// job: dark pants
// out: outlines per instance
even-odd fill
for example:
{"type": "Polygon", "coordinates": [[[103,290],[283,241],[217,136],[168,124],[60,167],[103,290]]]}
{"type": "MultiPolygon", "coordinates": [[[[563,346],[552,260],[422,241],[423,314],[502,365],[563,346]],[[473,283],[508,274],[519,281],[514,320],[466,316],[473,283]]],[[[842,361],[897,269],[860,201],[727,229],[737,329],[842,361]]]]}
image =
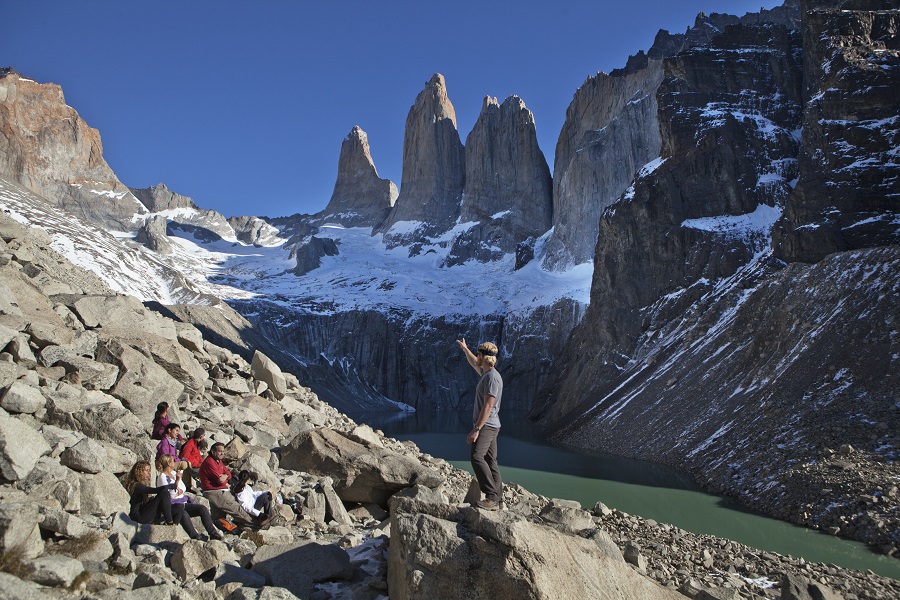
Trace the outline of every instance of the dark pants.
{"type": "Polygon", "coordinates": [[[150,524],[160,519],[167,522],[174,522],[173,514],[170,494],[166,490],[156,494],[137,508],[136,515],[133,510],[129,516],[138,523],[146,524],[150,524]]]}
{"type": "Polygon", "coordinates": [[[192,538],[196,538],[197,534],[190,517],[200,517],[204,527],[210,536],[216,535],[217,531],[214,526],[212,520],[209,510],[201,504],[195,503],[176,503],[172,504],[174,521],[181,524],[186,533],[192,538]]]}
{"type": "Polygon", "coordinates": [[[254,506],[255,510],[260,510],[263,515],[270,516],[273,511],[271,492],[267,491],[259,496],[256,500],[254,506]]]}
{"type": "Polygon", "coordinates": [[[470,447],[471,463],[480,488],[486,499],[500,502],[502,495],[502,481],[498,466],[497,438],[499,433],[499,429],[486,426],[479,432],[478,438],[470,447]]]}

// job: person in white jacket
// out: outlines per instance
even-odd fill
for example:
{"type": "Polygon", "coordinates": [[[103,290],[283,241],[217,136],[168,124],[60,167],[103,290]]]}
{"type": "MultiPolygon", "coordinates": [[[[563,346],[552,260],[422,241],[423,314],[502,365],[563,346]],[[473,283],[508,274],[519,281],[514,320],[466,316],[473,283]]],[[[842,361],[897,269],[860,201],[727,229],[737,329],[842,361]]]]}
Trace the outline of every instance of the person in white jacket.
{"type": "Polygon", "coordinates": [[[235,479],[232,491],[239,502],[246,512],[259,520],[259,525],[262,526],[268,525],[274,517],[274,506],[271,492],[267,491],[254,491],[249,483],[250,477],[250,473],[246,470],[242,470],[235,479]]]}

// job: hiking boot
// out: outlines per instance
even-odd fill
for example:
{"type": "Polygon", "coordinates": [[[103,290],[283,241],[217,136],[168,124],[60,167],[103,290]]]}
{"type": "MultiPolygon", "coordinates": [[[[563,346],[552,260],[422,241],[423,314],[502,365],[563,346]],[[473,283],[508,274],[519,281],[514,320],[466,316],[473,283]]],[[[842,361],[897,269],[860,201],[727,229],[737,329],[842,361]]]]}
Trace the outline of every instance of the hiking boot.
{"type": "Polygon", "coordinates": [[[485,510],[491,511],[495,511],[499,509],[499,503],[493,500],[484,500],[476,501],[475,506],[478,508],[485,510]]]}

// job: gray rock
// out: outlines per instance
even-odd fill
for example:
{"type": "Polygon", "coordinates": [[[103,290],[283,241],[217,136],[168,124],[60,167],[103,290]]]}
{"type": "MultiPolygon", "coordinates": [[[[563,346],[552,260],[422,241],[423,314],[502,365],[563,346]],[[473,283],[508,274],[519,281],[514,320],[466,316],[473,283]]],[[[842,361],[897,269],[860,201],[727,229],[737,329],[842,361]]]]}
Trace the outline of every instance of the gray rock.
{"type": "Polygon", "coordinates": [[[97,360],[117,365],[120,370],[120,379],[109,392],[117,398],[143,422],[149,423],[159,402],[165,401],[174,406],[184,389],[184,386],[150,358],[118,340],[106,340],[98,346],[97,360]]]}
{"type": "Polygon", "coordinates": [[[327,513],[333,520],[340,524],[352,524],[353,522],[344,505],[333,488],[331,478],[327,477],[320,481],[320,487],[322,492],[325,497],[327,513]]]}
{"type": "MultiPolygon", "coordinates": [[[[70,346],[74,340],[73,332],[58,319],[52,322],[35,321],[29,324],[26,331],[29,335],[32,342],[42,349],[47,346],[70,346]]],[[[54,317],[58,316],[53,313],[54,317]]]]}
{"type": "Polygon", "coordinates": [[[71,585],[75,578],[83,572],[84,566],[79,560],[60,555],[48,555],[36,559],[29,564],[33,570],[29,577],[33,581],[43,585],[55,587],[67,587],[71,585]]]}
{"type": "Polygon", "coordinates": [[[39,511],[42,517],[39,525],[42,530],[49,531],[56,534],[71,538],[81,537],[86,535],[91,531],[87,526],[84,521],[77,516],[62,510],[39,505],[39,511]]]}
{"type": "Polygon", "coordinates": [[[340,579],[350,579],[353,574],[353,568],[350,564],[350,559],[345,551],[334,545],[315,542],[272,546],[264,546],[258,550],[253,560],[253,571],[265,576],[267,585],[282,587],[302,598],[308,598],[312,594],[315,583],[340,579]]]}
{"type": "Polygon", "coordinates": [[[51,452],[51,448],[39,433],[27,425],[3,412],[0,416],[0,476],[9,481],[17,481],[28,476],[34,468],[38,460],[43,456],[51,452]]]}
{"type": "Polygon", "coordinates": [[[7,598],[18,600],[46,600],[47,596],[47,589],[44,587],[32,582],[23,580],[11,574],[0,572],[0,588],[7,598]]]}
{"type": "Polygon", "coordinates": [[[251,375],[256,379],[260,381],[265,382],[278,400],[282,399],[287,392],[287,385],[283,374],[277,364],[258,350],[255,350],[251,364],[251,375]]]}
{"type": "Polygon", "coordinates": [[[788,573],[783,573],[781,581],[781,600],[841,600],[842,596],[838,593],[824,585],[799,576],[788,573]]]}
{"type": "Polygon", "coordinates": [[[229,563],[223,563],[218,566],[214,580],[217,587],[220,587],[226,584],[236,582],[245,587],[254,588],[259,588],[264,586],[266,582],[266,577],[249,569],[244,568],[237,564],[229,563]]]}
{"type": "Polygon", "coordinates": [[[102,328],[104,335],[139,340],[148,334],[162,337],[173,341],[177,340],[177,333],[174,322],[143,306],[139,300],[132,296],[87,296],[75,302],[73,308],[87,328],[102,328]]]}
{"type": "Polygon", "coordinates": [[[622,561],[613,559],[594,542],[535,523],[510,511],[489,512],[420,503],[414,500],[400,499],[392,506],[388,574],[388,584],[392,598],[442,598],[483,597],[516,599],[557,597],[572,598],[665,599],[676,600],[680,595],[637,573],[622,561]]]}
{"type": "Polygon", "coordinates": [[[34,498],[52,498],[58,501],[63,510],[73,512],[81,511],[81,480],[76,472],[61,465],[58,460],[48,457],[43,457],[37,461],[33,470],[27,477],[19,482],[20,487],[34,498]]]}
{"type": "Polygon", "coordinates": [[[45,407],[46,399],[39,389],[36,388],[19,381],[15,381],[7,390],[0,401],[0,407],[12,413],[23,413],[32,414],[45,407]]]}
{"type": "MultiPolygon", "coordinates": [[[[101,471],[108,470],[109,457],[106,449],[101,443],[89,438],[85,438],[63,451],[60,457],[61,464],[74,470],[85,473],[100,473],[101,471]]],[[[121,469],[113,469],[114,472],[122,472],[121,469]]]]}
{"type": "Polygon", "coordinates": [[[64,367],[68,373],[77,373],[82,386],[88,389],[101,390],[108,390],[114,386],[118,378],[119,369],[116,365],[99,362],[79,356],[63,356],[53,364],[64,367]]]}
{"type": "Polygon", "coordinates": [[[16,551],[23,559],[30,559],[38,556],[44,551],[44,543],[40,535],[38,524],[38,510],[34,504],[16,503],[2,503],[0,507],[0,552],[16,551]]]}
{"type": "Polygon", "coordinates": [[[160,254],[172,254],[172,244],[169,240],[167,234],[167,220],[165,216],[161,215],[150,215],[137,232],[135,236],[135,241],[144,245],[151,250],[160,254]]]}
{"type": "Polygon", "coordinates": [[[219,563],[219,558],[212,545],[218,542],[201,542],[197,540],[190,540],[182,545],[172,556],[171,562],[172,568],[184,582],[192,580],[209,570],[217,567],[219,563]]]}
{"type": "Polygon", "coordinates": [[[107,516],[128,508],[130,497],[118,479],[111,472],[103,471],[96,474],[80,474],[81,513],[102,516],[107,516]]]}
{"type": "Polygon", "coordinates": [[[573,531],[578,531],[595,527],[592,519],[590,513],[579,508],[574,508],[570,506],[558,506],[550,505],[540,512],[540,516],[547,521],[561,525],[573,531]]]}
{"type": "Polygon", "coordinates": [[[267,545],[282,545],[294,542],[294,537],[292,532],[288,527],[274,526],[256,531],[247,532],[247,539],[253,542],[258,548],[267,545]]]}
{"type": "Polygon", "coordinates": [[[341,499],[347,502],[373,502],[385,506],[391,494],[417,483],[430,487],[436,487],[444,481],[437,472],[421,465],[418,461],[387,449],[367,448],[330,429],[317,429],[300,434],[282,449],[280,464],[282,468],[329,476],[334,480],[334,487],[341,499]]]}

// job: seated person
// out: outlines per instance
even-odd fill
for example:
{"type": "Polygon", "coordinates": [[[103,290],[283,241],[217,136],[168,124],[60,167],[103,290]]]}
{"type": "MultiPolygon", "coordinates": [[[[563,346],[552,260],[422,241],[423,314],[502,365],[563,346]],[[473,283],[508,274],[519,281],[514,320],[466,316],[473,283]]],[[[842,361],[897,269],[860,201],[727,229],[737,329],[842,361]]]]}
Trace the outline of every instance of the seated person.
{"type": "MultiPolygon", "coordinates": [[[[151,439],[161,440],[165,435],[165,427],[169,424],[170,420],[168,413],[169,409],[169,404],[166,402],[160,402],[158,405],[152,421],[151,439]]],[[[180,433],[178,437],[179,442],[184,441],[180,433]]]]}
{"type": "Polygon", "coordinates": [[[259,525],[262,526],[269,524],[275,516],[272,495],[270,491],[261,491],[257,492],[249,485],[250,473],[246,470],[242,470],[236,478],[232,480],[232,492],[246,512],[259,520],[259,525]]]}
{"type": "Polygon", "coordinates": [[[167,524],[174,524],[171,500],[169,490],[174,488],[174,484],[155,487],[150,487],[151,473],[151,467],[149,462],[141,460],[135,463],[126,477],[124,484],[125,488],[131,496],[129,516],[132,520],[142,524],[162,523],[167,524]]]}
{"type": "Polygon", "coordinates": [[[159,473],[157,483],[159,487],[174,485],[176,489],[170,489],[172,509],[172,514],[175,521],[180,523],[191,539],[204,539],[196,531],[190,517],[199,516],[210,538],[223,540],[222,534],[214,527],[209,510],[201,504],[194,502],[187,496],[185,486],[182,480],[182,471],[175,471],[172,457],[166,453],[157,460],[157,469],[159,473]]]}
{"type": "Polygon", "coordinates": [[[172,456],[176,470],[183,470],[189,466],[187,462],[182,460],[178,457],[178,437],[180,434],[180,425],[171,423],[165,426],[165,434],[161,441],[157,444],[156,462],[163,455],[168,455],[172,456]]]}
{"type": "Polygon", "coordinates": [[[225,452],[223,443],[215,443],[211,447],[208,455],[201,465],[199,471],[200,486],[203,491],[203,496],[211,503],[214,518],[220,518],[222,513],[231,515],[236,525],[249,528],[257,527],[258,525],[251,515],[247,513],[234,496],[228,486],[232,474],[222,461],[225,452]]]}
{"type": "Polygon", "coordinates": [[[191,434],[188,440],[181,447],[179,451],[179,457],[188,463],[189,467],[185,469],[183,477],[188,490],[193,491],[193,481],[197,476],[199,468],[203,460],[202,451],[200,447],[201,443],[204,443],[205,429],[198,427],[191,434]]]}

